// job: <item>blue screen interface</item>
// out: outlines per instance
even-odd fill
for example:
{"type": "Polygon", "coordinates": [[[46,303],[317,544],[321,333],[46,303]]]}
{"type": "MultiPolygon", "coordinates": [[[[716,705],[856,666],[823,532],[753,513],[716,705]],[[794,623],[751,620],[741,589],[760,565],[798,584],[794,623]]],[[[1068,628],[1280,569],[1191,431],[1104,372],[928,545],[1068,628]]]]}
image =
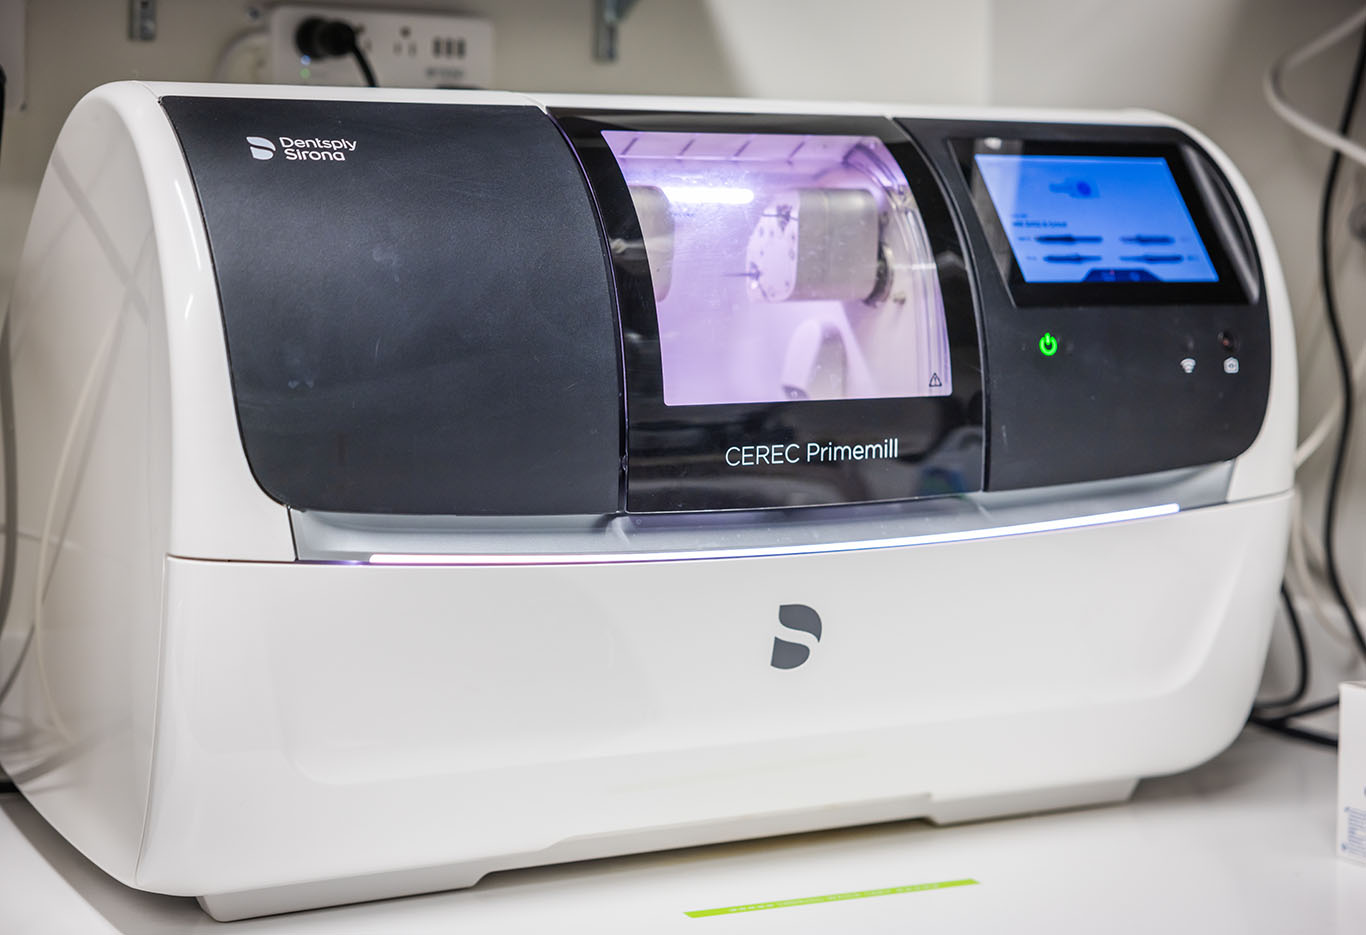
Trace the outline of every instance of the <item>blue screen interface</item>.
{"type": "Polygon", "coordinates": [[[1025,283],[1094,282],[1216,282],[1218,277],[1165,157],[976,154],[976,164],[1007,237],[1025,283]]]}

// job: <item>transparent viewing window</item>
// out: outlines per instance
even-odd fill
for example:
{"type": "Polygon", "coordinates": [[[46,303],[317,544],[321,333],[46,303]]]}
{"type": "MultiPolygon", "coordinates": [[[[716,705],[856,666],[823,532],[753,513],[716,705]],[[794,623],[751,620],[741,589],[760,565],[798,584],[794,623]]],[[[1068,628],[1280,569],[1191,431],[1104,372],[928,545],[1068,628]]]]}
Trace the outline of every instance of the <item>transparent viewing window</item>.
{"type": "Polygon", "coordinates": [[[944,308],[935,263],[920,214],[906,178],[883,142],[871,136],[606,131],[602,132],[625,178],[640,222],[657,309],[665,404],[672,406],[800,400],[948,396],[952,383],[944,308]]]}

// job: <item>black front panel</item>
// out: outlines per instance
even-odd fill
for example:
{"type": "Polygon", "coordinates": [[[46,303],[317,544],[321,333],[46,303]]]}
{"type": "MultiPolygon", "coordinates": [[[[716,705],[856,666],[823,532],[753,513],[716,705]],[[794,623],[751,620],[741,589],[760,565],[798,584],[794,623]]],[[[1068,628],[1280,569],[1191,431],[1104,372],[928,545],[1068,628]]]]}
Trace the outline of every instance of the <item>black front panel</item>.
{"type": "Polygon", "coordinates": [[[627,390],[627,509],[632,512],[744,509],[905,499],[980,490],[982,466],[981,358],[972,296],[957,230],[938,183],[913,143],[891,121],[875,118],[558,111],[554,115],[566,131],[590,179],[608,239],[617,278],[627,390]],[[916,280],[901,254],[915,252],[916,280]],[[905,214],[916,228],[908,233],[895,225],[905,214]]]}
{"type": "MultiPolygon", "coordinates": [[[[1268,400],[1271,362],[1270,325],[1259,264],[1244,217],[1219,170],[1184,134],[1169,128],[909,120],[901,122],[930,156],[961,216],[981,302],[987,378],[987,489],[1002,490],[1128,476],[1233,459],[1247,449],[1260,430],[1268,400]],[[980,157],[983,153],[1140,164],[1168,173],[1175,189],[1154,198],[1175,212],[1182,203],[1189,214],[1187,256],[1160,225],[1130,225],[1116,265],[1107,258],[1109,232],[1059,220],[1049,236],[1019,235],[1022,225],[1044,223],[1048,212],[989,189],[980,157]],[[1076,282],[1063,282],[1063,266],[1078,261],[1095,267],[1076,282]],[[1163,282],[1164,263],[1185,270],[1163,282]],[[1058,271],[1045,270],[1040,261],[1058,262],[1058,271]]],[[[1051,184],[1084,200],[1096,195],[1092,175],[1079,171],[1060,175],[1051,184]]]]}
{"type": "Polygon", "coordinates": [[[620,372],[609,269],[586,185],[572,152],[551,120],[533,107],[187,98],[162,99],[187,158],[205,219],[220,292],[237,414],[248,461],[257,480],[273,498],[299,509],[412,514],[552,514],[617,512],[620,494],[620,372]]]}

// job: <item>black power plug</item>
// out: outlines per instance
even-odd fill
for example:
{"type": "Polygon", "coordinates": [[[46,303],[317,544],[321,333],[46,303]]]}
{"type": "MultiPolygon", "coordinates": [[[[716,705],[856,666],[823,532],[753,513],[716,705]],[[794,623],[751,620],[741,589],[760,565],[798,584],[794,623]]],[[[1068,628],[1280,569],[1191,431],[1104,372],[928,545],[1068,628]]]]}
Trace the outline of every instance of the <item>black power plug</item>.
{"type": "Polygon", "coordinates": [[[351,24],[341,20],[333,20],[320,17],[309,17],[301,22],[295,34],[295,43],[300,53],[313,59],[322,59],[345,56],[354,57],[368,86],[377,87],[375,76],[368,60],[357,41],[357,31],[351,24]]]}

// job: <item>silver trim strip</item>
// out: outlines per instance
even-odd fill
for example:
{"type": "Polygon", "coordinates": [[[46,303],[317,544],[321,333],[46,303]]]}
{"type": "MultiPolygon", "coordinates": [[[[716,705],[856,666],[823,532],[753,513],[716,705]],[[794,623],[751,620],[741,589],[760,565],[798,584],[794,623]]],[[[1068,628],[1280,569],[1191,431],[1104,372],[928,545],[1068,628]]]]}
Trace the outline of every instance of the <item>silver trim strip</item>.
{"type": "Polygon", "coordinates": [[[1178,503],[1167,503],[1149,507],[995,527],[859,541],[676,551],[601,553],[473,554],[373,553],[367,563],[375,565],[492,566],[607,564],[748,558],[874,550],[998,538],[1088,527],[1170,515],[1180,512],[1178,503]]]}

